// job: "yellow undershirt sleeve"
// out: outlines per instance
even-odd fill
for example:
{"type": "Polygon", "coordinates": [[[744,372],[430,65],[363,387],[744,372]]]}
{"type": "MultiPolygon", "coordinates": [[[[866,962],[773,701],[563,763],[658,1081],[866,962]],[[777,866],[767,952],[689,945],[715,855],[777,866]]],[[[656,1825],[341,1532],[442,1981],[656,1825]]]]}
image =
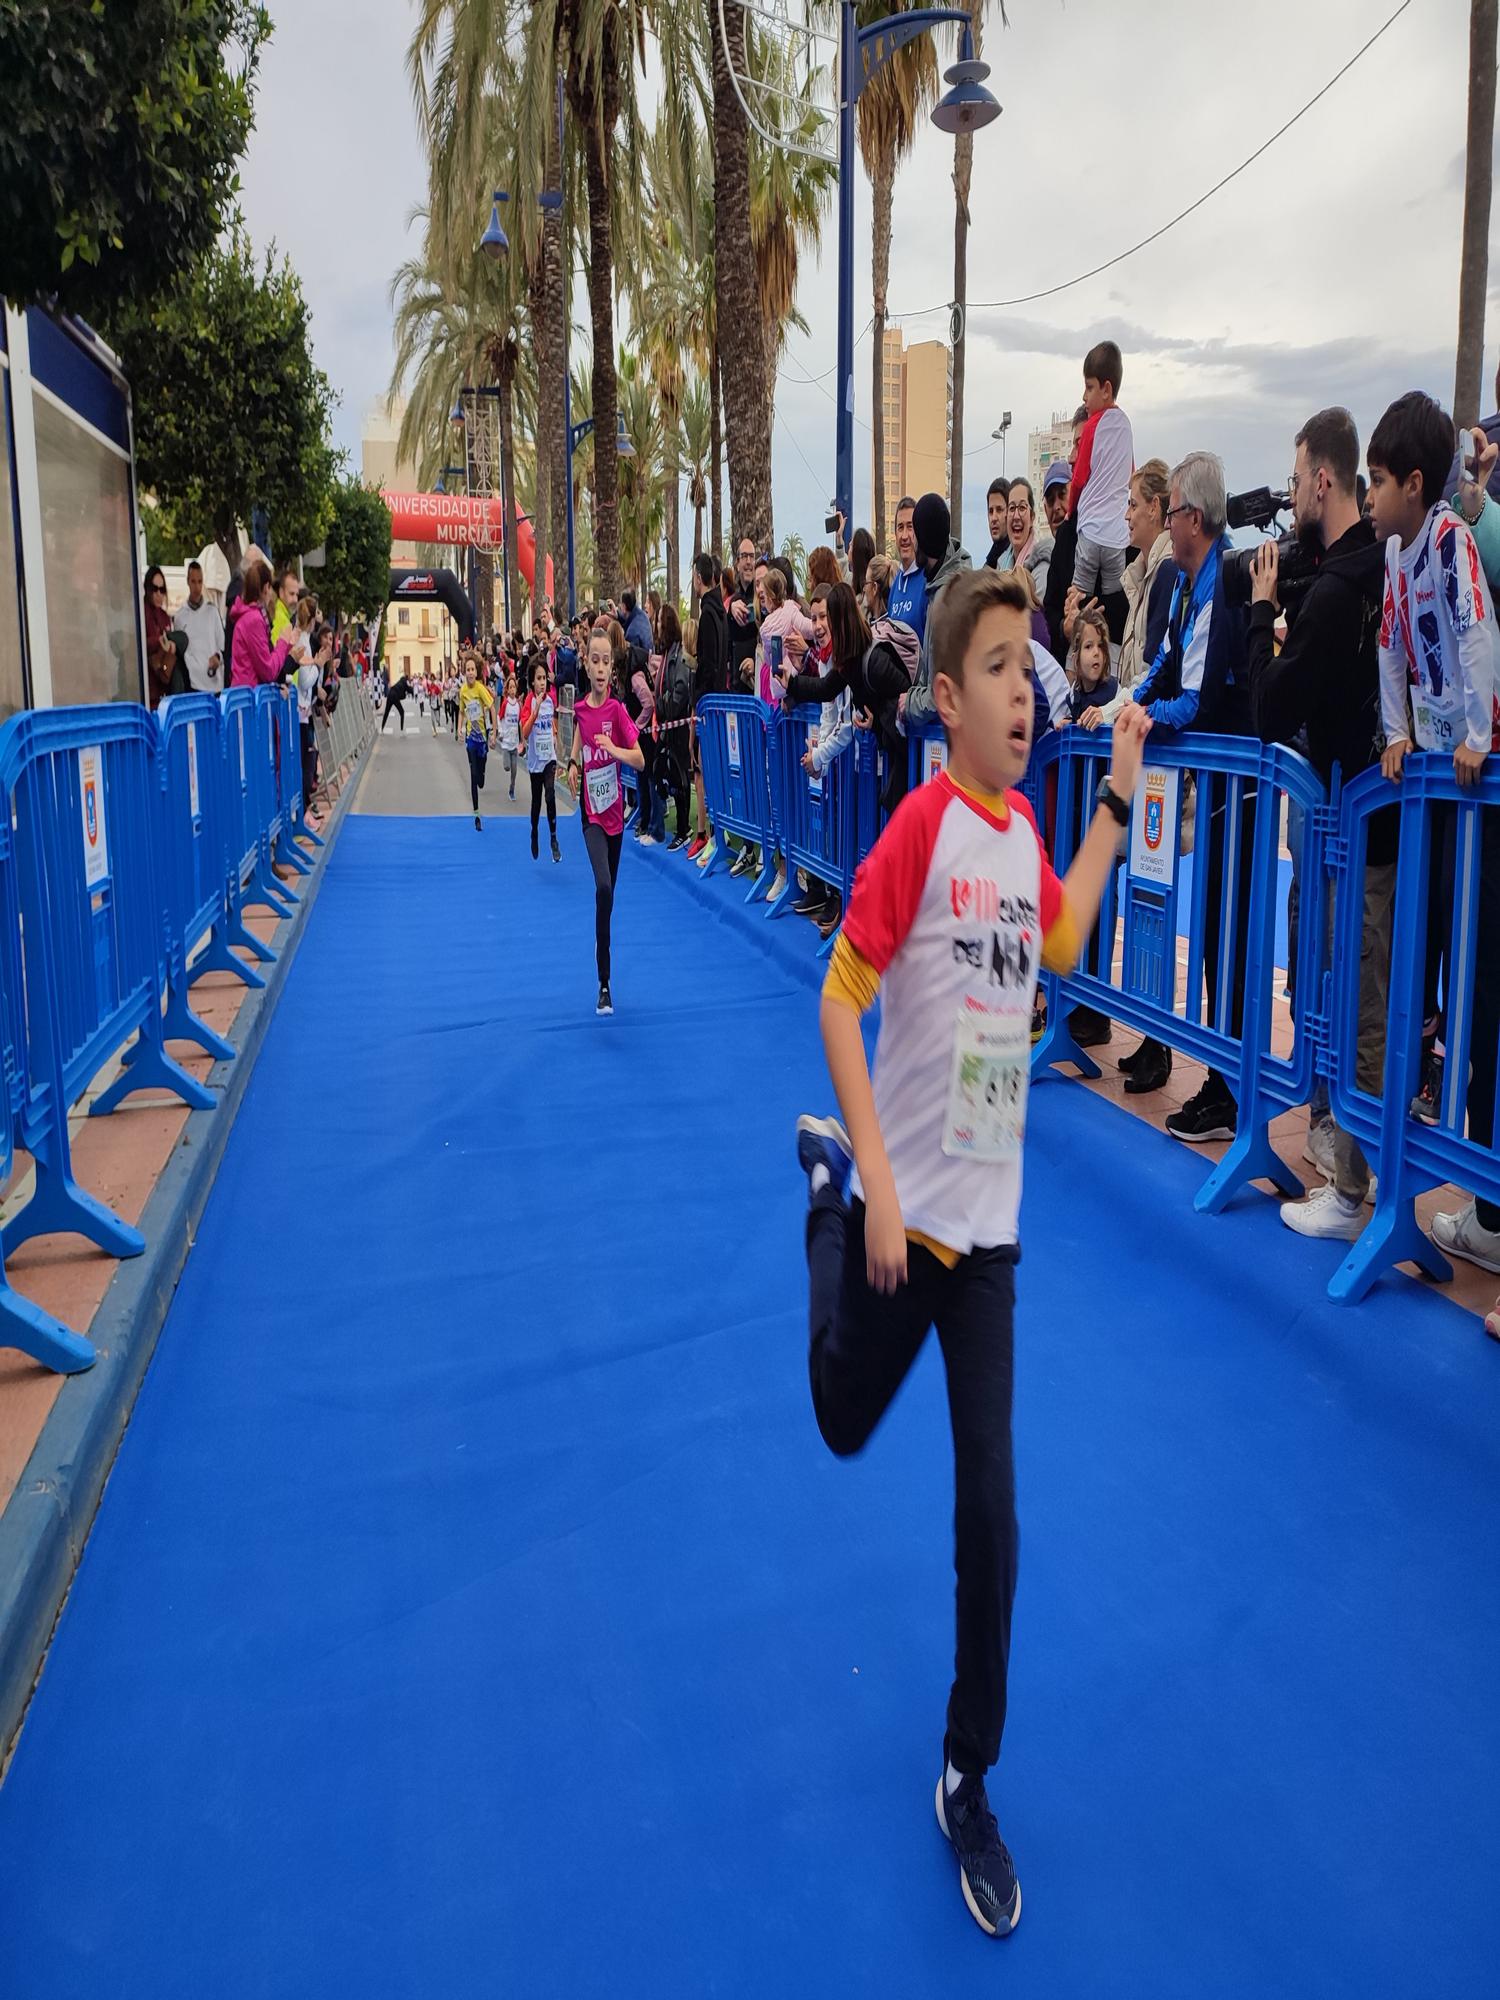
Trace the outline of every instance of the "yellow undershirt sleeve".
{"type": "Polygon", "coordinates": [[[1082,943],[1077,922],[1065,893],[1060,900],[1058,910],[1053,922],[1044,935],[1041,958],[1042,965],[1051,972],[1062,974],[1072,971],[1077,963],[1082,943]]]}
{"type": "Polygon", "coordinates": [[[872,965],[857,950],[841,932],[826,972],[822,997],[836,1001],[862,1017],[874,1003],[879,993],[879,976],[872,965]]]}

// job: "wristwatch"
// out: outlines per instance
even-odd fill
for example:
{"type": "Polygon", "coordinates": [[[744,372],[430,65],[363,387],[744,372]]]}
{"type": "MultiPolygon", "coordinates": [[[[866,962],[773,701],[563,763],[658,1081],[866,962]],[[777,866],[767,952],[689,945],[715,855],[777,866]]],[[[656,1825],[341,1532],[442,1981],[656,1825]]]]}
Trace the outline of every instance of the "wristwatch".
{"type": "Polygon", "coordinates": [[[1114,817],[1119,825],[1123,828],[1129,824],[1130,812],[1129,804],[1116,793],[1110,783],[1108,775],[1100,780],[1095,796],[1096,805],[1107,809],[1114,817]]]}

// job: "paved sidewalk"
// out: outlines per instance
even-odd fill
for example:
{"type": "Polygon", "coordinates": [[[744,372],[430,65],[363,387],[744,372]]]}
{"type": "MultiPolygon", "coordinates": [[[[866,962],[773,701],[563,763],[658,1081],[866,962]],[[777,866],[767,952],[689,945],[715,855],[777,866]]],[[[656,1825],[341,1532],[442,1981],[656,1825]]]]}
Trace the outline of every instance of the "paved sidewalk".
{"type": "MultiPolygon", "coordinates": [[[[467,755],[445,724],[435,736],[429,723],[410,707],[404,732],[394,715],[374,745],[371,763],[353,810],[357,815],[405,817],[472,817],[467,755]]],[[[498,750],[491,749],[481,807],[483,818],[529,817],[530,787],[524,765],[517,774],[515,800],[508,798],[508,782],[498,750]]],[[[560,776],[555,789],[559,817],[572,816],[577,807],[560,776]]]]}

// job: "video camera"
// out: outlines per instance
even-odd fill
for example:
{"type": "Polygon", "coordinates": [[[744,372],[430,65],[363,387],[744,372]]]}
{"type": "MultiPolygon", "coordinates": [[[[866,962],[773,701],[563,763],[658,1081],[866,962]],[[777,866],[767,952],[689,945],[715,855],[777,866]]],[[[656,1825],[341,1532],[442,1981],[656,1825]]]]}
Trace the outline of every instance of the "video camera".
{"type": "MultiPolygon", "coordinates": [[[[1277,594],[1282,609],[1292,616],[1317,574],[1321,552],[1293,532],[1283,531],[1276,536],[1279,555],[1277,594]]],[[[1226,517],[1229,528],[1269,529],[1276,525],[1279,514],[1292,512],[1291,495],[1263,487],[1227,496],[1226,517]]],[[[1244,608],[1251,602],[1251,573],[1257,549],[1235,549],[1224,556],[1222,566],[1225,605],[1230,608],[1244,608]]]]}

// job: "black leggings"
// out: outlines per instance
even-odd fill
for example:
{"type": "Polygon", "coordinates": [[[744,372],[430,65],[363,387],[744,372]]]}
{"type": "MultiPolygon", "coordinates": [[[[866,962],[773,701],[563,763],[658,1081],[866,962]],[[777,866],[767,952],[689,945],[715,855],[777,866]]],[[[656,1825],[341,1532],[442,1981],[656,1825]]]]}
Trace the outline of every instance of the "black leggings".
{"type": "Polygon", "coordinates": [[[311,808],[317,787],[318,756],[313,722],[309,720],[300,724],[303,803],[304,810],[311,808]]]}
{"type": "Polygon", "coordinates": [[[928,1248],[908,1243],[908,1281],[890,1295],[873,1292],[867,1280],[864,1206],[856,1200],[848,1209],[835,1189],[826,1185],[813,1199],[805,1232],[810,1282],[810,1377],[815,1415],[826,1444],[841,1457],[862,1450],[936,1325],[947,1376],[955,1470],[956,1671],[948,1708],[949,1758],[961,1773],[984,1773],[998,1758],[1006,1712],[1011,1619],[1018,1558],[1011,1428],[1015,1246],[975,1249],[948,1270],[928,1248]]]}
{"type": "Polygon", "coordinates": [[[482,740],[466,740],[466,749],[470,773],[472,806],[475,813],[479,814],[479,794],[485,783],[487,755],[487,744],[482,740]]]}
{"type": "Polygon", "coordinates": [[[398,714],[401,729],[404,733],[404,698],[395,700],[388,696],[386,703],[381,725],[382,733],[385,727],[393,706],[398,714]]]}
{"type": "Polygon", "coordinates": [[[557,818],[555,795],[556,762],[549,762],[541,772],[529,772],[531,791],[531,813],[530,820],[533,840],[537,835],[541,803],[544,795],[549,829],[554,840],[556,836],[557,818]]]}
{"type": "Polygon", "coordinates": [[[584,831],[585,844],[594,876],[596,899],[596,956],[599,981],[603,987],[611,982],[611,917],[622,844],[622,834],[609,834],[593,821],[586,821],[584,831]]]}

